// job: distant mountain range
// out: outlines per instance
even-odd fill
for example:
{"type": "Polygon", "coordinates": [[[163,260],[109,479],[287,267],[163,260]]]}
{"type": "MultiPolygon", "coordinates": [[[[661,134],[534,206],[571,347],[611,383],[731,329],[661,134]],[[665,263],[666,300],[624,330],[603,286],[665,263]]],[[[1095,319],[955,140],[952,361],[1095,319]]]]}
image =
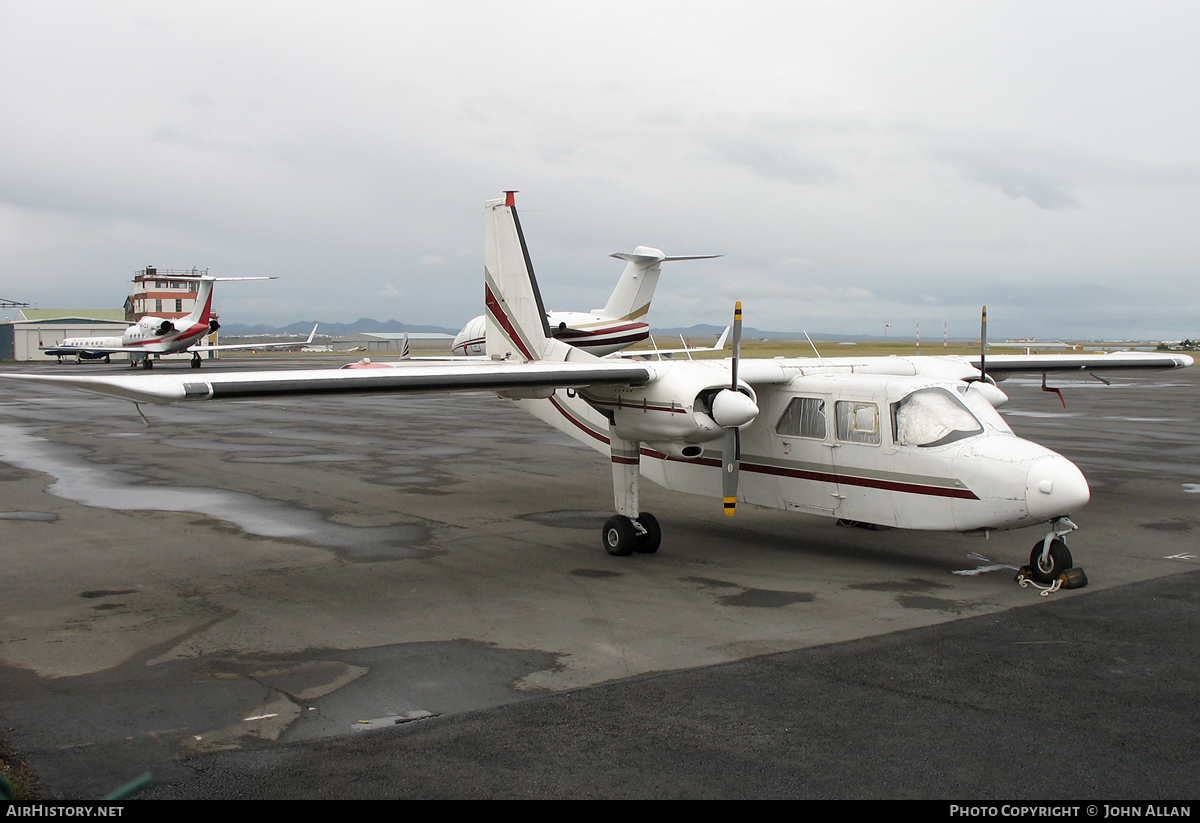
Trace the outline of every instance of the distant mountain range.
{"type": "MultiPolygon", "coordinates": [[[[368,318],[362,318],[351,324],[327,323],[317,321],[300,321],[284,327],[272,327],[264,324],[248,325],[232,323],[222,324],[222,333],[229,336],[280,335],[284,334],[306,336],[315,322],[319,323],[318,336],[341,337],[370,332],[399,333],[442,333],[454,336],[461,329],[424,325],[407,325],[396,320],[380,321],[368,318]]],[[[677,336],[681,334],[686,338],[718,337],[725,327],[709,324],[700,324],[689,327],[679,328],[652,329],[654,336],[677,336]]],[[[804,332],[769,331],[744,326],[743,337],[750,339],[787,340],[804,340],[804,332]]],[[[889,338],[876,335],[827,334],[819,332],[810,334],[813,340],[834,341],[881,341],[886,339],[899,340],[912,339],[899,334],[889,338]]],[[[967,338],[955,338],[955,342],[962,342],[967,338]]]]}
{"type": "Polygon", "coordinates": [[[350,324],[327,323],[316,321],[300,321],[284,327],[274,327],[263,324],[249,325],[233,323],[221,323],[221,333],[230,336],[279,335],[283,334],[307,336],[314,324],[318,324],[317,335],[337,338],[368,332],[397,333],[407,332],[414,333],[442,333],[454,336],[460,330],[429,325],[408,325],[395,320],[379,321],[368,318],[362,318],[350,324]]]}

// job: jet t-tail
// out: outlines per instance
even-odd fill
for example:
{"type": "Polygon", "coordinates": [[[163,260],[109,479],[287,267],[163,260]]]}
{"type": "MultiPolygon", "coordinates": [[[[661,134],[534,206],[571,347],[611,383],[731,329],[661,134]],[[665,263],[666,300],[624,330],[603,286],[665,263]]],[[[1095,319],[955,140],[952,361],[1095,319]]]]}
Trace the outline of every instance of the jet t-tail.
{"type": "MultiPolygon", "coordinates": [[[[638,245],[632,253],[612,253],[611,257],[626,260],[626,266],[606,305],[588,312],[547,311],[547,324],[551,336],[597,356],[613,354],[650,338],[650,325],[642,319],[648,314],[664,262],[713,259],[722,255],[668,256],[658,249],[638,245]]],[[[452,354],[460,356],[486,356],[486,315],[480,315],[467,323],[452,342],[452,354]]],[[[657,350],[659,356],[690,350],[685,349],[657,350]]],[[[723,342],[714,348],[722,348],[723,342]]]]}

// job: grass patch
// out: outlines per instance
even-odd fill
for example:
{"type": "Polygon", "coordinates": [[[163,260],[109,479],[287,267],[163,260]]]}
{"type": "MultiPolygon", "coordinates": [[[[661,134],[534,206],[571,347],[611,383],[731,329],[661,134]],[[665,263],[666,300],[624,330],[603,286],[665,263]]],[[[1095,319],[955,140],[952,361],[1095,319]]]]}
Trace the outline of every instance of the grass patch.
{"type": "Polygon", "coordinates": [[[0,738],[0,799],[19,801],[37,800],[40,795],[37,778],[30,766],[16,755],[4,740],[0,738]]]}

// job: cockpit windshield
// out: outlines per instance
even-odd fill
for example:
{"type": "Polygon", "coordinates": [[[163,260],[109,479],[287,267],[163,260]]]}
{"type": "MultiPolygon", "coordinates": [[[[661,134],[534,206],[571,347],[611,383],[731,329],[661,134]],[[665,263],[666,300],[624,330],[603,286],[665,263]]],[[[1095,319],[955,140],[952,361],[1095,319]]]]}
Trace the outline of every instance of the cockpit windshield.
{"type": "Polygon", "coordinates": [[[892,405],[892,410],[896,443],[900,445],[927,447],[939,446],[975,435],[983,431],[982,425],[961,401],[950,392],[941,388],[932,387],[915,391],[897,403],[892,405]]]}

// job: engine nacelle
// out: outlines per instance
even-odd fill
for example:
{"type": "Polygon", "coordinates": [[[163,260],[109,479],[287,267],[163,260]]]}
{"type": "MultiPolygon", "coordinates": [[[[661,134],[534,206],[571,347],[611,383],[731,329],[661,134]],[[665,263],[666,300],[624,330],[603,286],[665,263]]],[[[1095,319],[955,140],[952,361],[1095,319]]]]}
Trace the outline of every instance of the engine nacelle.
{"type": "Polygon", "coordinates": [[[210,318],[209,325],[209,334],[215,333],[219,330],[220,326],[219,322],[214,318],[210,318]]]}
{"type": "Polygon", "coordinates": [[[992,383],[979,380],[968,384],[967,392],[975,392],[981,395],[991,405],[995,408],[999,408],[1009,400],[1007,394],[992,383]]]}
{"type": "Polygon", "coordinates": [[[757,415],[757,398],[751,386],[739,381],[738,392],[730,391],[728,370],[715,362],[712,370],[695,368],[699,361],[687,364],[689,369],[671,370],[669,364],[653,364],[658,378],[643,387],[593,387],[580,393],[593,407],[613,420],[617,436],[624,440],[654,443],[659,450],[665,450],[664,444],[692,444],[708,442],[722,438],[726,429],[714,419],[713,401],[721,411],[715,413],[728,424],[743,425],[757,415]],[[746,420],[750,406],[753,410],[746,420]],[[729,397],[718,400],[723,394],[729,397]]]}
{"type": "Polygon", "coordinates": [[[175,331],[174,324],[168,320],[164,320],[155,328],[155,333],[161,336],[175,331]]]}

